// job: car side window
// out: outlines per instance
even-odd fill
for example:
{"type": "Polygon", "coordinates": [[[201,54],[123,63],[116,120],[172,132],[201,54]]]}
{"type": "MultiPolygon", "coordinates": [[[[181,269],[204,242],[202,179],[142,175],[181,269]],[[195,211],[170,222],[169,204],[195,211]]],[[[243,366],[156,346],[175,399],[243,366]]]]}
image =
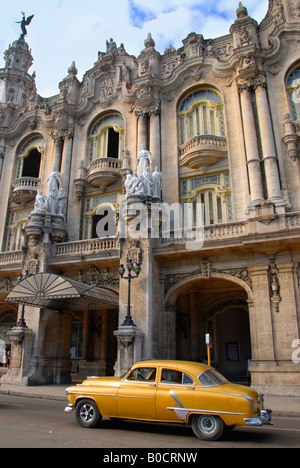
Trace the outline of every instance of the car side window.
{"type": "Polygon", "coordinates": [[[135,368],[129,375],[126,380],[135,381],[140,381],[155,382],[156,376],[156,368],[135,368]]]}
{"type": "Polygon", "coordinates": [[[180,384],[187,385],[191,385],[194,383],[192,378],[188,375],[182,372],[172,369],[162,369],[161,380],[162,383],[180,384]]]}

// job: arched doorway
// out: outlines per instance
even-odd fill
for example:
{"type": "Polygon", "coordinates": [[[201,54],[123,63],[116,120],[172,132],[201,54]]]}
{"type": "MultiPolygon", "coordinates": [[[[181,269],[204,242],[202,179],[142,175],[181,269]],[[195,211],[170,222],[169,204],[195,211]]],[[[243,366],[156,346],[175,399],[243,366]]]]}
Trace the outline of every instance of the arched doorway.
{"type": "Polygon", "coordinates": [[[211,352],[212,365],[231,380],[246,382],[248,361],[251,357],[251,343],[248,304],[248,295],[246,289],[242,287],[241,280],[227,279],[225,274],[218,277],[192,279],[186,281],[173,292],[172,301],[175,307],[176,319],[176,330],[175,334],[176,346],[176,359],[183,360],[193,360],[201,362],[207,361],[207,349],[205,343],[205,334],[209,332],[214,343],[211,352]]]}

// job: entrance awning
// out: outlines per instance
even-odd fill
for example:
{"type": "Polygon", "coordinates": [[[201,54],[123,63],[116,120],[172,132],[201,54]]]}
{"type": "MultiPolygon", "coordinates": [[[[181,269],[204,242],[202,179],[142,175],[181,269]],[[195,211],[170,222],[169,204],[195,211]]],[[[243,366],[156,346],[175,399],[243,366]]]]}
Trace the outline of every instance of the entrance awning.
{"type": "Polygon", "coordinates": [[[81,310],[85,309],[98,308],[102,306],[111,307],[116,307],[119,305],[117,293],[98,286],[88,285],[60,276],[49,273],[38,273],[20,281],[9,293],[5,300],[9,302],[18,303],[35,307],[39,307],[57,310],[59,309],[68,310],[81,310]]]}

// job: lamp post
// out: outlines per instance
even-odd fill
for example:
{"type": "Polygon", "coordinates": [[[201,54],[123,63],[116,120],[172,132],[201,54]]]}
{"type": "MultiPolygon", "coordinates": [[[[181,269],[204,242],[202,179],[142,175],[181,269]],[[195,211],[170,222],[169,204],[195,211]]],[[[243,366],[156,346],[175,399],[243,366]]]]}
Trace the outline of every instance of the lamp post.
{"type": "Polygon", "coordinates": [[[27,327],[24,316],[25,314],[25,307],[26,306],[22,305],[21,314],[20,318],[17,324],[18,327],[21,328],[27,328],[27,327]]]}
{"type": "Polygon", "coordinates": [[[127,314],[123,323],[122,326],[135,326],[135,325],[130,314],[130,308],[131,286],[131,280],[136,278],[139,276],[141,269],[140,265],[137,262],[134,266],[131,259],[130,258],[127,262],[126,266],[128,271],[128,276],[124,276],[125,272],[125,268],[123,264],[120,265],[119,272],[121,278],[123,279],[127,279],[128,281],[128,295],[127,314]],[[136,276],[132,276],[132,270],[134,271],[135,275],[136,276]]]}

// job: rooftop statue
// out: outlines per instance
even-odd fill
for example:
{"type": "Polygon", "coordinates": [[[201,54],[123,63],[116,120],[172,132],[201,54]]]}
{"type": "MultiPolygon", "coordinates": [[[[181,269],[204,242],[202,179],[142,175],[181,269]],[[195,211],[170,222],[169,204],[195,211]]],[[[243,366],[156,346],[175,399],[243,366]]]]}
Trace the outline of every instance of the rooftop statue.
{"type": "Polygon", "coordinates": [[[25,16],[25,12],[22,11],[21,13],[23,16],[22,20],[15,23],[19,23],[21,26],[22,33],[20,37],[20,38],[25,39],[23,38],[27,35],[27,31],[26,26],[28,26],[31,22],[34,15],[32,15],[26,18],[25,16]]]}

